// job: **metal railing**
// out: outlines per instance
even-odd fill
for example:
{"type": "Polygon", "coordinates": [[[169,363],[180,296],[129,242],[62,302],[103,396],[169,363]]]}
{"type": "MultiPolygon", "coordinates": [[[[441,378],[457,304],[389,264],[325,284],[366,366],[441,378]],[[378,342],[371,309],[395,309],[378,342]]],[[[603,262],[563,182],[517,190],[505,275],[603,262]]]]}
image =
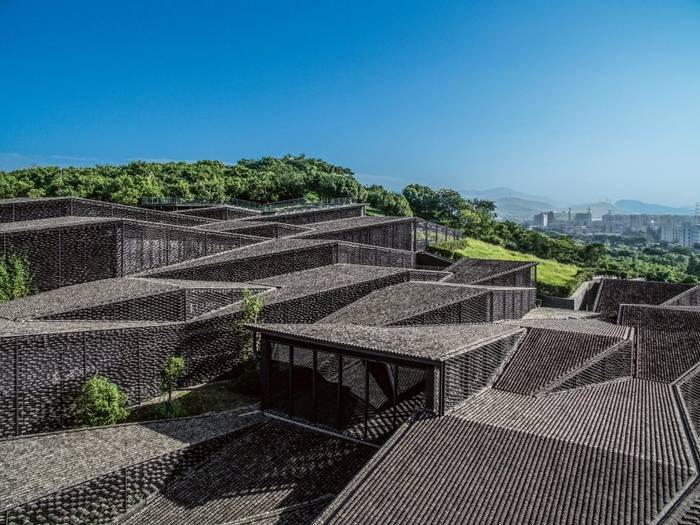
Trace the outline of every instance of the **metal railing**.
{"type": "Polygon", "coordinates": [[[179,197],[142,197],[140,201],[141,206],[181,206],[204,207],[222,205],[229,205],[257,211],[264,213],[270,213],[277,212],[288,209],[291,211],[311,209],[336,206],[356,203],[353,199],[348,197],[344,197],[317,201],[311,201],[304,197],[300,198],[283,200],[265,204],[262,204],[242,199],[232,198],[222,201],[209,201],[205,200],[179,197]]]}
{"type": "Polygon", "coordinates": [[[463,233],[458,230],[419,218],[416,218],[416,251],[426,250],[428,246],[452,240],[457,240],[463,238],[463,233]]]}

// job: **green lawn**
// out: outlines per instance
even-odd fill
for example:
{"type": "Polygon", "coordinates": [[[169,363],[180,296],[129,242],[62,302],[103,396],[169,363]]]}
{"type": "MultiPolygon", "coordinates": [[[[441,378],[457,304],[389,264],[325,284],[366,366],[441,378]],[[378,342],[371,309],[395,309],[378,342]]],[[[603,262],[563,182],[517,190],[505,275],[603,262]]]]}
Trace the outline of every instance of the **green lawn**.
{"type": "Polygon", "coordinates": [[[466,240],[466,247],[454,250],[454,254],[463,257],[482,259],[491,259],[533,261],[538,262],[537,272],[538,286],[540,292],[550,295],[568,296],[575,290],[583,279],[580,273],[580,268],[574,265],[561,263],[550,259],[543,259],[524,253],[506,249],[506,248],[470,238],[466,240]]]}
{"type": "MultiPolygon", "coordinates": [[[[192,416],[212,412],[218,412],[256,403],[259,399],[238,392],[233,381],[221,381],[200,385],[195,387],[179,389],[173,392],[173,398],[179,400],[182,405],[182,416],[192,416]]],[[[162,396],[134,408],[127,419],[128,422],[153,420],[160,417],[156,410],[156,405],[168,397],[162,396]]]]}

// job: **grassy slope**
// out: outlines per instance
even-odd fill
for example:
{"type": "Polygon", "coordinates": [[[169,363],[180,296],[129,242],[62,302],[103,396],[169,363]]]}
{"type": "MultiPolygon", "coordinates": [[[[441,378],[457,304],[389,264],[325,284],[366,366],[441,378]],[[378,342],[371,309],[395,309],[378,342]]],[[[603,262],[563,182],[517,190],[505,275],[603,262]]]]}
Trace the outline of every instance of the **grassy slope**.
{"type": "Polygon", "coordinates": [[[520,252],[509,250],[503,247],[487,243],[474,239],[468,239],[467,247],[456,251],[460,256],[484,259],[521,260],[538,262],[537,273],[538,282],[542,284],[542,291],[547,294],[549,287],[556,287],[575,288],[578,284],[577,275],[580,269],[575,265],[560,263],[554,260],[544,259],[520,252]]]}

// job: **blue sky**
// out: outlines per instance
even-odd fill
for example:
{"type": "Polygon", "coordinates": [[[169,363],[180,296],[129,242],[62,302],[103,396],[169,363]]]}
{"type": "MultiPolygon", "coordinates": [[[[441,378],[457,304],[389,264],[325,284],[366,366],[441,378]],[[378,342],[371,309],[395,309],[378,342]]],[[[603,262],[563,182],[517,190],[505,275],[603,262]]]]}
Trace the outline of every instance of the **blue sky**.
{"type": "Polygon", "coordinates": [[[506,186],[567,201],[631,198],[684,206],[700,199],[700,1],[475,2],[274,2],[237,1],[89,2],[0,0],[0,170],[37,164],[82,165],[125,162],[134,159],[217,159],[228,162],[261,156],[304,153],[355,169],[360,179],[398,189],[412,181],[462,190],[506,186]]]}

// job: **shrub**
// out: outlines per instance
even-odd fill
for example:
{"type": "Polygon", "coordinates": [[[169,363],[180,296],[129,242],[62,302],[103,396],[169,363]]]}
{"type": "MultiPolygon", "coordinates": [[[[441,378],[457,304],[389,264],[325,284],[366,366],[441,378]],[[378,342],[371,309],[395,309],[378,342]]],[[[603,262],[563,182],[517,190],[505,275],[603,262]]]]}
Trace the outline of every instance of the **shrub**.
{"type": "Polygon", "coordinates": [[[115,424],[125,419],[129,413],[127,405],[128,396],[115,384],[104,377],[96,374],[83,385],[74,401],[73,410],[76,417],[80,423],[89,426],[97,426],[115,424]]]}
{"type": "Polygon", "coordinates": [[[4,302],[24,297],[33,293],[32,278],[28,262],[25,256],[17,253],[9,253],[4,257],[0,259],[0,302],[4,302]]]}
{"type": "Polygon", "coordinates": [[[241,361],[243,364],[254,361],[256,356],[251,332],[246,329],[243,325],[249,323],[255,323],[257,322],[263,307],[263,302],[261,296],[253,293],[248,289],[244,289],[243,294],[241,315],[238,321],[236,331],[241,343],[241,350],[240,355],[241,361]]]}
{"type": "Polygon", "coordinates": [[[177,400],[171,400],[159,403],[155,406],[155,412],[159,418],[168,419],[180,417],[183,413],[183,409],[182,405],[180,401],[176,399],[177,400]]]}
{"type": "Polygon", "coordinates": [[[166,361],[162,370],[161,371],[161,388],[164,393],[168,392],[168,403],[172,403],[172,391],[176,383],[183,374],[185,365],[184,357],[180,356],[170,356],[166,361]]]}

